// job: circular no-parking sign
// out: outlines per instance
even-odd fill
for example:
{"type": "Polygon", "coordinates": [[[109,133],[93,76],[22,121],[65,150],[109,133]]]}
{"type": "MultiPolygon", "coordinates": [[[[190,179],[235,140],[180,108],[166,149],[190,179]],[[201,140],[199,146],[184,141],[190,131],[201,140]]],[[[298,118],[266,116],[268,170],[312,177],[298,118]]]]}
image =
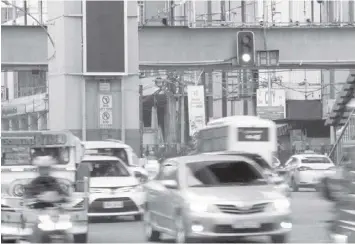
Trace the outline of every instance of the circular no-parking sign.
{"type": "Polygon", "coordinates": [[[105,120],[109,120],[110,118],[110,114],[108,112],[104,112],[102,115],[102,118],[105,122],[105,120]]]}

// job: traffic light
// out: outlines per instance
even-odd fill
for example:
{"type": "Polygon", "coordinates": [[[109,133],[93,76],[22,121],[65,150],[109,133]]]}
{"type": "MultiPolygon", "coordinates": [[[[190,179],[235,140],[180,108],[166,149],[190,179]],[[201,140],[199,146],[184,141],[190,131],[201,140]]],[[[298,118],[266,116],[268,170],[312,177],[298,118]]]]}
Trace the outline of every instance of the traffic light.
{"type": "Polygon", "coordinates": [[[237,56],[238,64],[244,66],[254,65],[255,63],[255,54],[254,37],[254,33],[250,31],[239,31],[237,34],[237,56]]]}

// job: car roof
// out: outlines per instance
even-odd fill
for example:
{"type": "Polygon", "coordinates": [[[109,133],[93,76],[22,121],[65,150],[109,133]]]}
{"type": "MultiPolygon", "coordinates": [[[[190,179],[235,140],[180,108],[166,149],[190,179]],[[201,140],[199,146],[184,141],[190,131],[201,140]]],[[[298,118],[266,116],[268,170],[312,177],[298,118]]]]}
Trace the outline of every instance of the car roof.
{"type": "Polygon", "coordinates": [[[83,161],[97,161],[95,162],[104,161],[123,161],[121,160],[117,157],[112,156],[98,155],[85,155],[82,160],[83,161]]]}
{"type": "Polygon", "coordinates": [[[238,160],[249,161],[251,160],[247,156],[237,155],[231,155],[203,154],[196,154],[198,155],[187,156],[172,158],[169,159],[162,164],[164,164],[169,162],[170,161],[174,161],[179,163],[179,165],[184,164],[195,163],[207,161],[234,161],[238,160]]]}
{"type": "Polygon", "coordinates": [[[301,154],[293,155],[292,157],[298,158],[299,159],[303,159],[307,157],[318,157],[329,158],[328,156],[321,154],[311,153],[313,154],[301,154]]]}
{"type": "Polygon", "coordinates": [[[96,149],[113,148],[121,148],[128,149],[131,147],[126,144],[116,141],[85,141],[81,143],[84,145],[85,149],[96,149]]]}

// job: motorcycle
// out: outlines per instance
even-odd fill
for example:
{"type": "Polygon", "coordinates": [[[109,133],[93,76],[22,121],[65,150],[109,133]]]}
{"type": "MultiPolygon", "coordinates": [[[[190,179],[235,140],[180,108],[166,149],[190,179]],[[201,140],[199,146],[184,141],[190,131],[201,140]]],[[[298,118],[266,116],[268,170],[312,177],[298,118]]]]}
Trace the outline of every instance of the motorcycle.
{"type": "Polygon", "coordinates": [[[71,216],[61,207],[61,204],[66,202],[66,200],[58,200],[54,195],[47,192],[39,197],[33,201],[27,202],[26,204],[29,209],[33,210],[37,217],[35,222],[32,228],[32,233],[28,240],[32,243],[73,243],[73,236],[70,232],[71,227],[72,229],[73,224],[71,220],[71,216]]]}

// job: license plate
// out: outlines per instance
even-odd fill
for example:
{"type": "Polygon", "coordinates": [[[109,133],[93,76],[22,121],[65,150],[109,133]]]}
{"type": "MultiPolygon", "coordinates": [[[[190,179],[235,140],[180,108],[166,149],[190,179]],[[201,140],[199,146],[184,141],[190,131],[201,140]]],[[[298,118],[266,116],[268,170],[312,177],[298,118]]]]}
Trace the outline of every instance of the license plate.
{"type": "Polygon", "coordinates": [[[121,201],[110,201],[108,202],[104,202],[103,204],[103,208],[123,208],[123,202],[121,201]]]}
{"type": "Polygon", "coordinates": [[[257,228],[261,227],[260,226],[260,224],[256,222],[250,221],[241,221],[236,223],[233,226],[233,228],[238,229],[257,228]]]}

